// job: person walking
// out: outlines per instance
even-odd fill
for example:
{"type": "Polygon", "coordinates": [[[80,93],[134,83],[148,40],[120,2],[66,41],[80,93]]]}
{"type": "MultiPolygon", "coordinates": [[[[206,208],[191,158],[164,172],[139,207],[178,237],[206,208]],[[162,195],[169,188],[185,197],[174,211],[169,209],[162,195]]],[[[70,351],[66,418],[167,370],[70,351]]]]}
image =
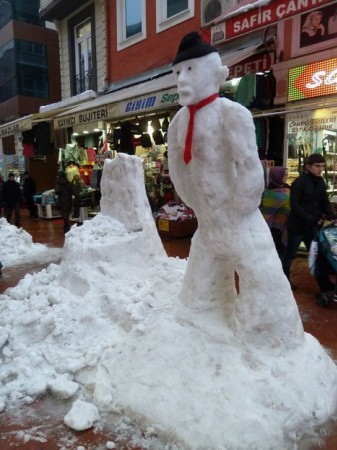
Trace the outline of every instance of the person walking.
{"type": "Polygon", "coordinates": [[[282,262],[284,257],[287,244],[287,222],[290,211],[290,186],[286,184],[287,172],[286,167],[276,166],[269,169],[269,181],[267,187],[263,193],[260,208],[261,212],[269,227],[279,256],[282,262]]]}
{"type": "Polygon", "coordinates": [[[3,184],[2,191],[2,200],[3,198],[5,217],[10,224],[13,211],[15,216],[15,224],[17,227],[21,227],[20,203],[21,197],[21,190],[20,185],[15,179],[15,175],[12,171],[8,175],[8,180],[3,184]]]}
{"type": "Polygon", "coordinates": [[[25,202],[29,210],[30,217],[32,218],[36,218],[38,217],[37,210],[34,200],[34,196],[36,193],[36,184],[34,179],[33,179],[28,171],[24,171],[23,192],[23,196],[25,200],[25,202]]]}
{"type": "MultiPolygon", "coordinates": [[[[325,219],[332,220],[337,225],[336,216],[330,203],[326,190],[326,185],[322,176],[322,173],[325,167],[325,161],[322,155],[318,154],[311,154],[307,159],[305,163],[305,171],[292,183],[290,191],[290,212],[288,220],[288,242],[287,247],[283,261],[283,269],[290,282],[290,270],[292,263],[296,256],[299,245],[303,241],[308,251],[309,251],[311,243],[316,236],[317,230],[322,226],[325,219]]],[[[315,270],[315,277],[321,293],[325,293],[334,290],[334,283],[330,282],[329,275],[330,267],[322,255],[319,254],[316,261],[315,270]]],[[[293,289],[296,287],[290,283],[293,289]]]]}
{"type": "Polygon", "coordinates": [[[66,173],[63,171],[59,171],[57,179],[55,189],[55,193],[58,197],[58,203],[64,224],[64,235],[70,230],[70,216],[72,209],[72,201],[73,193],[72,184],[68,181],[66,173]]]}
{"type": "Polygon", "coordinates": [[[72,182],[73,194],[74,198],[73,199],[73,203],[74,211],[73,209],[74,217],[75,218],[79,218],[80,216],[81,197],[81,193],[83,192],[84,187],[84,183],[81,178],[79,174],[74,174],[72,182]]]}

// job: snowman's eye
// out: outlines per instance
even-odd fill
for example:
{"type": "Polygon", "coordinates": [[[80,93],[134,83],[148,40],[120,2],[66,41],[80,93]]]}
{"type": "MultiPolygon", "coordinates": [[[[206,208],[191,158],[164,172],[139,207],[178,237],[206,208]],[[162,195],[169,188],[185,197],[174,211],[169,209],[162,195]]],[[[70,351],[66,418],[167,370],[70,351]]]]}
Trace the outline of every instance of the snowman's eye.
{"type": "Polygon", "coordinates": [[[191,65],[189,68],[188,66],[188,70],[191,71],[192,69],[191,65]]]}
{"type": "Polygon", "coordinates": [[[177,69],[176,74],[179,75],[180,73],[179,69],[178,71],[177,69]]]}

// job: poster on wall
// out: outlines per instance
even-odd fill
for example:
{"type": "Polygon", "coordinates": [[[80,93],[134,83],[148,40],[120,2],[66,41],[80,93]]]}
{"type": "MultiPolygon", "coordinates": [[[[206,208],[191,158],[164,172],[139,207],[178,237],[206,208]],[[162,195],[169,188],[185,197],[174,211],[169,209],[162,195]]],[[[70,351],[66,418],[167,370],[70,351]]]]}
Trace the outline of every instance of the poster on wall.
{"type": "Polygon", "coordinates": [[[293,56],[321,50],[334,46],[337,42],[337,5],[335,1],[333,4],[321,7],[312,11],[304,13],[294,19],[294,24],[293,28],[294,32],[293,45],[293,56]]]}
{"type": "Polygon", "coordinates": [[[336,4],[324,7],[323,7],[306,14],[302,14],[301,19],[301,27],[300,46],[301,48],[306,46],[319,43],[337,36],[337,5],[336,4]]]}

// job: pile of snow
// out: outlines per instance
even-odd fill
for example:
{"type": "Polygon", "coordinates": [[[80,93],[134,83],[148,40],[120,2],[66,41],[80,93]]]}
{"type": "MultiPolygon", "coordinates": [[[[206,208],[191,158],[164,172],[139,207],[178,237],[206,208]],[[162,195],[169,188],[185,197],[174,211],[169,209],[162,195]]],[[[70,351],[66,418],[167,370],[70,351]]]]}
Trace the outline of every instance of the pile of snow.
{"type": "Polygon", "coordinates": [[[48,262],[60,256],[61,256],[62,249],[52,248],[39,243],[33,243],[32,236],[22,228],[18,228],[8,223],[5,218],[0,218],[0,260],[5,268],[22,264],[29,262],[40,262],[38,263],[48,262]]]}
{"type": "Polygon", "coordinates": [[[211,311],[204,311],[202,321],[198,312],[186,311],[179,298],[187,261],[166,256],[156,230],[144,189],[131,222],[124,210],[128,204],[122,194],[141,191],[142,166],[138,158],[120,154],[116,159],[105,164],[102,181],[104,195],[111,195],[109,184],[113,173],[114,182],[125,183],[119,195],[113,195],[115,207],[114,216],[110,214],[109,202],[103,200],[101,213],[81,227],[73,227],[66,237],[63,260],[60,265],[53,264],[35,275],[29,275],[0,297],[0,410],[20,402],[28,402],[45,393],[73,402],[64,419],[67,425],[76,430],[102,425],[110,413],[121,418],[130,417],[145,433],[149,442],[157,435],[160,439],[160,448],[225,450],[272,449],[294,449],[301,438],[315,435],[336,411],[337,385],[336,366],[314,337],[306,333],[301,344],[281,354],[241,340],[225,323],[220,331],[221,317],[211,311]]]}

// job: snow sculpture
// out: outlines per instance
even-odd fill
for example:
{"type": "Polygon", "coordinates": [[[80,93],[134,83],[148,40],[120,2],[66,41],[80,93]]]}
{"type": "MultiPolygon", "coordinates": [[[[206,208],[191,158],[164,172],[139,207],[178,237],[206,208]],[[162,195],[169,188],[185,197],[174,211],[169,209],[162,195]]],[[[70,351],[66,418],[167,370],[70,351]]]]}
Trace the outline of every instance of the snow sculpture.
{"type": "MultiPolygon", "coordinates": [[[[282,280],[271,293],[260,295],[257,286],[250,286],[255,297],[241,298],[242,292],[247,296],[249,279],[239,253],[218,258],[220,272],[227,263],[248,278],[240,281],[240,297],[237,303],[252,301],[251,308],[262,324],[264,314],[266,325],[243,341],[237,338],[235,328],[224,326],[225,317],[230,322],[230,308],[221,316],[226,302],[232,304],[232,318],[247,319],[242,329],[250,329],[250,317],[240,315],[232,297],[217,297],[223,301],[216,307],[218,300],[204,300],[209,310],[204,310],[201,295],[197,297],[197,309],[190,297],[184,308],[178,298],[188,261],[177,258],[169,258],[162,247],[146,197],[141,160],[135,156],[119,154],[114,160],[106,160],[103,168],[101,210],[92,220],[85,221],[81,227],[73,226],[66,237],[61,266],[54,264],[38,273],[26,276],[16,287],[7,290],[0,298],[0,411],[11,408],[18,413],[18,400],[32,402],[32,398],[48,393],[73,404],[64,418],[65,425],[78,431],[90,427],[116,424],[116,431],[132,437],[132,443],[143,448],[198,450],[288,450],[311,448],[311,438],[318,439],[326,433],[323,426],[336,413],[337,395],[337,370],[334,363],[315,338],[299,329],[291,330],[291,323],[297,324],[297,316],[289,323],[289,341],[293,348],[285,349],[274,336],[278,336],[273,315],[279,317],[281,329],[285,332],[287,327],[281,323],[293,307],[286,295],[288,287],[282,280]],[[265,347],[257,347],[258,337],[265,342],[265,347]],[[186,310],[191,313],[192,321],[186,321],[186,310]],[[142,432],[131,427],[136,422],[142,432]],[[221,339],[214,339],[214,329],[221,339]]],[[[266,234],[255,227],[259,222],[254,211],[247,217],[242,214],[244,231],[254,237],[266,234]]],[[[275,256],[269,243],[263,239],[271,255],[266,255],[252,242],[249,251],[254,248],[257,267],[261,256],[269,258],[270,264],[275,264],[275,256]]],[[[233,229],[227,244],[230,252],[236,246],[240,231],[233,229]]],[[[230,224],[234,217],[229,200],[229,215],[223,214],[222,220],[230,224]]],[[[211,262],[215,248],[211,246],[204,256],[211,262]]],[[[202,281],[209,284],[206,265],[202,281]]],[[[199,288],[208,293],[201,280],[197,280],[199,288]]],[[[186,276],[184,289],[192,286],[186,276]]],[[[193,145],[190,169],[195,156],[193,145]]],[[[36,438],[41,440],[41,429],[36,438]]]]}
{"type": "Polygon", "coordinates": [[[112,160],[106,160],[101,182],[101,189],[102,197],[100,203],[102,213],[120,220],[131,232],[143,230],[144,226],[151,224],[152,233],[157,230],[153,220],[147,220],[152,217],[152,214],[145,190],[143,169],[141,159],[137,157],[129,157],[124,153],[118,153],[116,158],[112,160]]]}
{"type": "Polygon", "coordinates": [[[172,67],[176,78],[180,102],[183,107],[176,115],[170,124],[168,138],[169,166],[172,180],[179,195],[194,211],[198,220],[198,229],[193,238],[191,249],[181,294],[184,305],[195,313],[213,310],[217,316],[222,315],[223,322],[233,326],[238,334],[260,345],[281,349],[298,345],[303,339],[303,329],[294,298],[287,279],[284,275],[268,228],[258,208],[264,187],[263,172],[257,150],[254,124],[250,112],[239,104],[218,96],[219,87],[228,76],[228,68],[222,65],[220,57],[215,48],[202,41],[196,32],[184,36],[172,67]],[[235,272],[239,279],[239,293],[235,287],[235,272]]]}
{"type": "Polygon", "coordinates": [[[83,244],[79,246],[73,243],[77,236],[73,229],[65,241],[63,259],[60,278],[63,286],[68,288],[72,293],[80,290],[82,296],[88,291],[90,283],[83,270],[83,264],[92,264],[92,261],[114,261],[114,264],[129,264],[131,253],[141,265],[145,259],[150,258],[155,259],[167,256],[157,231],[145,190],[143,166],[140,157],[120,153],[112,160],[106,158],[101,183],[101,192],[102,196],[100,202],[101,212],[104,216],[114,219],[114,233],[119,236],[117,244],[111,237],[111,231],[107,229],[101,230],[100,235],[96,225],[96,232],[99,239],[89,243],[84,236],[89,232],[85,227],[77,232],[83,235],[83,244]],[[81,265],[76,264],[81,260],[81,265]]]}

